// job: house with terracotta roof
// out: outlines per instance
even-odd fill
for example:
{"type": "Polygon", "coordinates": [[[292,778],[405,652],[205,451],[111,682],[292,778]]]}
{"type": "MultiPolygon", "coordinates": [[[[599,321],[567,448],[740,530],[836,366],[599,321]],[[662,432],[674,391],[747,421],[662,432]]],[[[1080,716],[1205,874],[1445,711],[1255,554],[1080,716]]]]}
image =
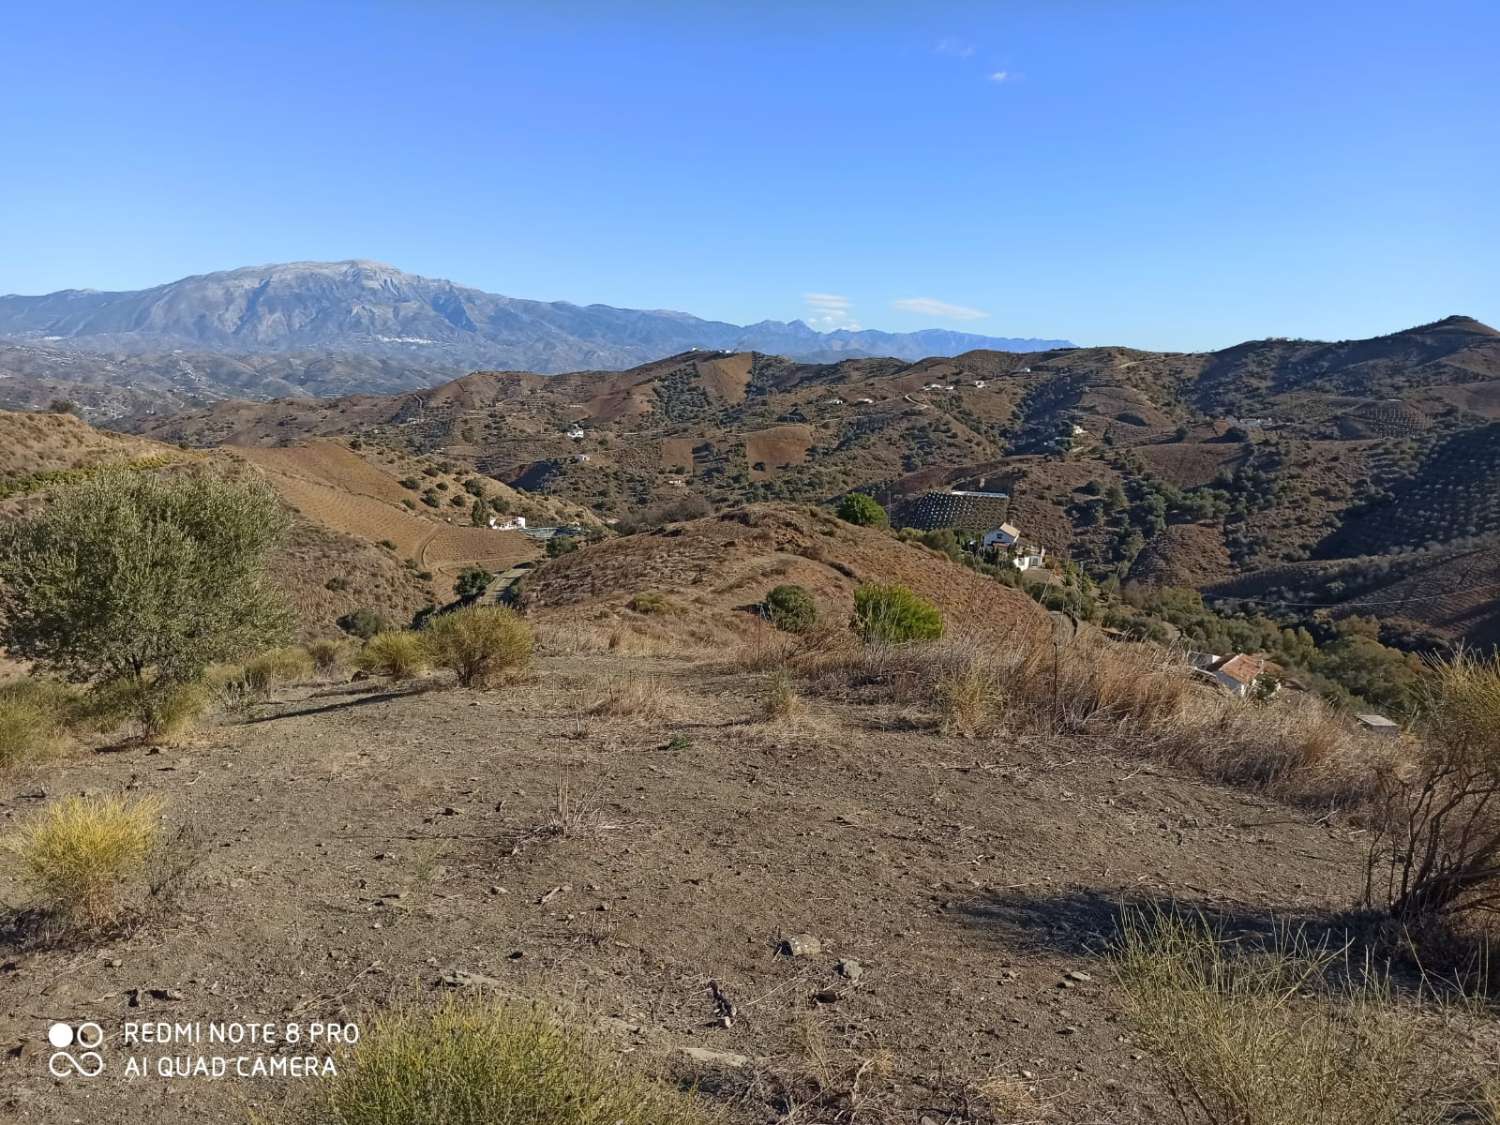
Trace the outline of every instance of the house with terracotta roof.
{"type": "Polygon", "coordinates": [[[1277,668],[1263,657],[1244,654],[1237,654],[1216,661],[1204,669],[1216,682],[1239,698],[1247,698],[1262,676],[1270,675],[1274,677],[1277,668]]]}

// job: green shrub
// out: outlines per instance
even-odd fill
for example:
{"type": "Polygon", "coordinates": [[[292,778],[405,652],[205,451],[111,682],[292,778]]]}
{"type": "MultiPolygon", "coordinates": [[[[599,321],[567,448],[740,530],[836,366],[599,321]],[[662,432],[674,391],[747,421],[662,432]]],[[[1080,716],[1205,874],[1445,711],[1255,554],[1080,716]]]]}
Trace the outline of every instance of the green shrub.
{"type": "Polygon", "coordinates": [[[389,631],[392,626],[385,616],[368,607],[362,607],[338,617],[336,624],[343,631],[362,640],[368,640],[379,633],[389,631]]]}
{"type": "Polygon", "coordinates": [[[855,591],[854,627],[865,641],[894,644],[941,638],[944,626],[940,611],[931,603],[901,585],[866,585],[855,591]]]}
{"type": "Polygon", "coordinates": [[[685,1093],[655,1082],[617,1062],[598,1039],[562,1027],[537,1010],[511,1003],[494,1006],[450,1001],[430,1011],[399,1010],[377,1019],[352,1052],[352,1060],[299,1116],[300,1125],[706,1125],[712,1118],[685,1093]]]}
{"type": "Polygon", "coordinates": [[[486,606],[459,610],[433,618],[422,633],[428,651],[434,663],[455,672],[461,686],[483,686],[505,672],[524,667],[530,662],[533,650],[533,638],[529,626],[512,610],[497,606],[486,606]]]}
{"type": "Polygon", "coordinates": [[[285,647],[271,650],[261,654],[244,665],[244,679],[249,689],[257,694],[263,694],[274,686],[297,683],[310,678],[314,669],[314,660],[307,650],[299,647],[285,647]]]}
{"type": "Polygon", "coordinates": [[[846,494],[841,500],[837,509],[837,516],[847,522],[861,526],[887,527],[889,523],[888,516],[884,508],[870,496],[858,492],[846,494]]]}
{"type": "Polygon", "coordinates": [[[466,567],[460,574],[456,582],[455,592],[458,597],[464,599],[470,599],[475,598],[483,594],[495,576],[486,569],[476,566],[466,567]]]}
{"type": "Polygon", "coordinates": [[[776,587],[769,592],[764,603],[764,614],[777,629],[792,633],[804,633],[816,625],[818,616],[816,604],[811,595],[803,586],[792,584],[785,584],[776,587]]]}
{"type": "Polygon", "coordinates": [[[575,536],[554,536],[546,541],[545,551],[548,558],[556,558],[578,550],[579,544],[575,536]]]}
{"type": "Polygon", "coordinates": [[[404,631],[388,631],[376,634],[367,641],[356,657],[355,663],[358,668],[370,674],[386,676],[396,680],[408,679],[420,674],[427,667],[427,653],[422,637],[415,633],[404,631]]]}
{"type": "Polygon", "coordinates": [[[196,680],[210,663],[243,655],[287,634],[291,616],[266,579],[265,562],[289,522],[281,503],[266,486],[241,486],[206,476],[159,476],[121,470],[101,470],[79,485],[61,490],[44,509],[0,528],[0,642],[11,654],[79,681],[132,681],[140,718],[146,727],[157,727],[157,713],[176,706],[167,696],[196,680]]]}
{"type": "Polygon", "coordinates": [[[671,605],[664,596],[656,592],[641,592],[632,596],[627,603],[627,608],[635,612],[645,615],[655,615],[667,613],[671,610],[671,605]]]}

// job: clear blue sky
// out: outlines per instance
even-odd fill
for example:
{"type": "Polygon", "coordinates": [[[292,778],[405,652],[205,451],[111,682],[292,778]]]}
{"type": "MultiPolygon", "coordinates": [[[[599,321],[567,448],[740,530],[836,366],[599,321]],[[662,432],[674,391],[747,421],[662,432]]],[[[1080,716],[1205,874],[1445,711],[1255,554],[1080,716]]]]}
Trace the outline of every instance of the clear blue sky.
{"type": "Polygon", "coordinates": [[[356,3],[67,3],[10,4],[0,28],[0,292],[38,293],[66,287],[136,288],[240,264],[361,257],[515,296],[677,309],[736,322],[795,318],[900,330],[930,327],[1186,350],[1272,334],[1343,338],[1389,331],[1458,311],[1500,322],[1500,6],[1493,0],[1413,3],[1246,0],[849,4],[378,2],[356,3]]]}

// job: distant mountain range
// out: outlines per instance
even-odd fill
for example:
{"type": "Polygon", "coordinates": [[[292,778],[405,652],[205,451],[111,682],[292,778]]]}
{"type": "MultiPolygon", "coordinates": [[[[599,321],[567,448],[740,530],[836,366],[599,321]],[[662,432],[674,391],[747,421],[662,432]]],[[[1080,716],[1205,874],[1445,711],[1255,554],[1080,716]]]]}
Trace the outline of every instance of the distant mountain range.
{"type": "MultiPolygon", "coordinates": [[[[818,332],[801,321],[764,321],[745,327],[666,310],[640,310],[512,298],[410,274],[369,260],[328,263],[306,262],[244,268],[192,277],[133,293],[68,290],[42,296],[0,296],[0,337],[34,346],[77,348],[115,356],[180,352],[244,356],[274,354],[359,356],[413,363],[421,372],[421,386],[435,367],[454,373],[475,368],[522,370],[546,373],[592,369],[617,370],[694,348],[775,353],[810,362],[879,355],[910,360],[977,349],[1036,351],[1068,346],[1068,341],[992,337],[940,330],[893,334],[874,330],[818,332]]],[[[393,390],[385,376],[363,383],[352,370],[338,391],[393,390]]],[[[300,386],[294,370],[278,369],[277,380],[300,386]]],[[[243,384],[230,393],[246,394],[243,384]]]]}

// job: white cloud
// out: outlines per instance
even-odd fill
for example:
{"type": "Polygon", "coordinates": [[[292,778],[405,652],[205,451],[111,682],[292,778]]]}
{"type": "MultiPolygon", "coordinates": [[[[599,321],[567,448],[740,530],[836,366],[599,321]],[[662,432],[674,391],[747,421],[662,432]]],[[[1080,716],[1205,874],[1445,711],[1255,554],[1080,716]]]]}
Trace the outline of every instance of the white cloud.
{"type": "Polygon", "coordinates": [[[974,46],[954,37],[945,37],[936,43],[934,50],[939,54],[962,58],[968,58],[974,55],[976,50],[974,46]]]}
{"type": "Polygon", "coordinates": [[[956,320],[974,320],[987,318],[990,313],[970,307],[952,304],[928,297],[916,297],[892,300],[892,307],[897,310],[925,316],[956,320]]]}
{"type": "Polygon", "coordinates": [[[988,79],[992,82],[1001,83],[1007,81],[1010,77],[1009,72],[1002,70],[991,72],[988,79]]]}
{"type": "Polygon", "coordinates": [[[809,311],[804,318],[809,325],[823,331],[842,329],[857,331],[861,327],[852,317],[853,303],[851,299],[841,295],[825,293],[804,293],[803,298],[808,307],[809,311]]]}

